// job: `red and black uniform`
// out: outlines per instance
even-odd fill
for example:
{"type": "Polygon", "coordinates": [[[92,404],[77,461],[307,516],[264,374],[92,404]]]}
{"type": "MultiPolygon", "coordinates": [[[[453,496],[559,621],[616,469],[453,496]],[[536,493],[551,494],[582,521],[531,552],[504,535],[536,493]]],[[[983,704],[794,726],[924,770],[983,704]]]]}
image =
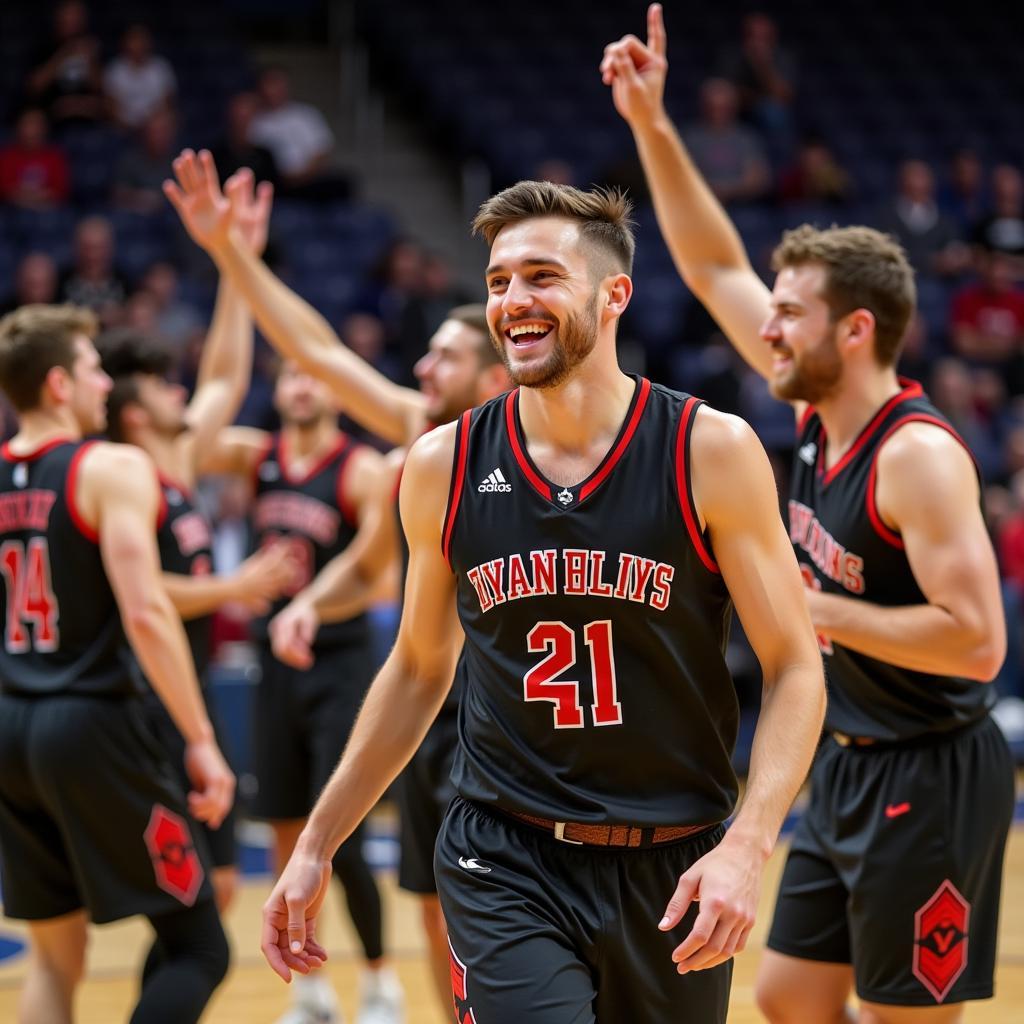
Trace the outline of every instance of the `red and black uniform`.
{"type": "Polygon", "coordinates": [[[738,724],[737,698],[724,656],[732,604],[693,504],[690,480],[690,440],[700,401],[639,379],[619,435],[590,477],[570,487],[550,482],[532,462],[518,416],[518,390],[465,414],[458,424],[450,500],[443,530],[443,551],[457,577],[457,602],[466,640],[460,668],[464,681],[454,778],[457,792],[438,841],[435,869],[453,951],[457,1020],[528,1020],[541,1024],[604,1021],[725,1021],[732,964],[679,977],[670,954],[694,921],[693,912],[669,935],[655,928],[682,872],[716,845],[736,799],[737,785],[730,759],[738,724]]]}
{"type": "MultiPolygon", "coordinates": [[[[206,576],[212,572],[212,537],[209,523],[187,487],[159,474],[162,502],[157,531],[157,540],[161,566],[164,572],[185,576],[206,576]]],[[[209,718],[214,726],[218,744],[224,751],[223,734],[206,685],[206,676],[210,659],[212,615],[202,615],[183,622],[209,718]]],[[[187,791],[192,786],[184,767],[185,742],[161,701],[145,685],[145,699],[151,727],[168,753],[182,787],[187,791]]],[[[234,807],[218,828],[211,829],[201,822],[197,826],[204,833],[214,867],[234,866],[237,856],[235,832],[236,816],[234,807]]]]}
{"type": "MultiPolygon", "coordinates": [[[[260,645],[261,676],[255,708],[255,772],[259,788],[252,804],[255,814],[270,819],[299,819],[308,814],[339,760],[375,671],[368,621],[364,614],[320,627],[313,648],[315,663],[310,670],[298,671],[278,661],[272,653],[265,623],[351,543],[358,529],[355,512],[346,503],[345,477],[358,446],[342,433],[333,448],[303,475],[292,470],[284,435],[273,435],[256,470],[253,522],[257,547],[277,542],[287,544],[302,573],[289,594],[275,603],[268,618],[257,622],[255,638],[260,645]]],[[[351,915],[369,960],[382,956],[380,902],[375,883],[361,853],[361,828],[339,850],[334,859],[335,872],[344,886],[351,915]]]]}
{"type": "Polygon", "coordinates": [[[211,899],[202,840],[192,829],[180,786],[176,785],[165,755],[147,728],[115,599],[101,560],[96,533],[82,521],[74,501],[80,460],[92,442],[55,441],[26,456],[16,456],[6,444],[0,454],[0,607],[5,637],[0,653],[0,827],[5,913],[14,918],[48,919],[86,907],[93,922],[106,922],[136,914],[161,915],[211,899]]]}
{"type": "MultiPolygon", "coordinates": [[[[874,1002],[898,1005],[930,1005],[991,996],[1002,856],[1013,807],[1013,775],[1009,752],[988,712],[996,697],[992,688],[968,679],[911,671],[822,638],[829,693],[825,740],[813,770],[811,803],[797,830],[783,878],[769,945],[782,953],[815,960],[853,964],[859,997],[874,1002]]],[[[800,424],[792,474],[789,520],[791,538],[807,584],[822,591],[893,608],[927,603],[908,560],[903,539],[882,520],[876,501],[878,456],[888,437],[908,423],[927,423],[960,439],[915,383],[908,383],[879,409],[847,452],[830,469],[825,466],[826,434],[817,412],[809,410],[800,424]]]]}

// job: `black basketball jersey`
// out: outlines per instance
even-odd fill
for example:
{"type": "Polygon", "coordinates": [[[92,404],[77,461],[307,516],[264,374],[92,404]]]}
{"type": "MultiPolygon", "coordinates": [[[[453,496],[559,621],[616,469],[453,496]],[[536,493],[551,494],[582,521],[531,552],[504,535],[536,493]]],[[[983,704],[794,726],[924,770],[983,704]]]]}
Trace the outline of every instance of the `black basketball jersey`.
{"type": "Polygon", "coordinates": [[[109,695],[130,693],[134,690],[118,608],[100,557],[97,533],[82,520],[74,503],[80,457],[96,442],[54,440],[28,455],[15,455],[6,443],[0,451],[0,569],[4,584],[0,592],[5,637],[0,654],[0,686],[4,691],[37,694],[71,693],[109,695]]]}
{"type": "MultiPolygon", "coordinates": [[[[208,521],[196,505],[190,490],[160,473],[159,477],[163,501],[158,526],[157,537],[161,567],[166,572],[181,575],[206,576],[212,572],[212,537],[208,521]]],[[[212,615],[205,615],[186,620],[184,625],[198,677],[202,680],[209,663],[212,615]]]]}
{"type": "MultiPolygon", "coordinates": [[[[358,446],[342,433],[337,443],[319,462],[303,475],[290,472],[286,445],[282,435],[275,435],[268,443],[266,454],[257,467],[253,519],[256,546],[261,547],[275,541],[284,541],[290,545],[294,559],[301,567],[301,575],[289,592],[273,605],[271,616],[281,610],[292,596],[308,584],[324,566],[347,547],[357,532],[355,513],[344,501],[343,479],[351,456],[358,446]]],[[[361,614],[344,621],[321,625],[313,649],[320,649],[339,644],[365,641],[369,637],[366,616],[361,614]]],[[[266,641],[266,618],[259,621],[259,639],[266,641]]]]}
{"type": "MultiPolygon", "coordinates": [[[[910,567],[901,538],[884,524],[875,505],[875,479],[878,454],[887,437],[907,422],[927,422],[946,430],[963,443],[947,420],[933,406],[917,383],[902,381],[903,389],[881,407],[843,457],[828,470],[824,469],[825,431],[817,413],[810,408],[800,424],[794,459],[789,506],[790,534],[806,583],[823,591],[894,607],[926,603],[910,567]]],[[[905,670],[819,637],[825,659],[829,689],[826,728],[881,740],[908,739],[925,733],[951,730],[983,716],[996,697],[993,689],[963,678],[905,670]]]]}
{"type": "Polygon", "coordinates": [[[467,799],[558,820],[646,825],[715,823],[733,810],[737,789],[731,759],[739,719],[736,693],[724,657],[732,605],[691,498],[689,447],[698,400],[639,379],[622,430],[603,461],[585,481],[568,488],[550,483],[531,461],[518,417],[518,390],[463,415],[458,426],[452,486],[443,532],[444,553],[457,577],[457,606],[466,637],[461,669],[465,679],[459,722],[460,746],[452,776],[459,792],[467,799]]]}

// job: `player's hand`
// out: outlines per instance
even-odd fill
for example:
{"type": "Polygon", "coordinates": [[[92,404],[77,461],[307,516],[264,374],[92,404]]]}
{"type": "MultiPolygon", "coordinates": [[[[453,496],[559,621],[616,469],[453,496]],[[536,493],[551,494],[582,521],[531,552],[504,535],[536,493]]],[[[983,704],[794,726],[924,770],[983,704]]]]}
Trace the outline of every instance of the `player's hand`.
{"type": "Polygon", "coordinates": [[[638,127],[651,121],[663,113],[663,97],[668,65],[666,57],[666,38],[661,5],[656,3],[649,6],[647,17],[647,43],[643,43],[634,35],[630,34],[605,47],[600,69],[604,84],[611,86],[615,108],[631,127],[638,127]]]}
{"type": "Polygon", "coordinates": [[[274,656],[283,663],[298,669],[309,669],[314,662],[312,646],[320,625],[319,614],[311,602],[304,600],[300,597],[288,604],[269,624],[269,632],[274,656]]]}
{"type": "Polygon", "coordinates": [[[726,961],[744,948],[756,915],[764,860],[760,851],[746,840],[727,834],[719,845],[699,860],[681,877],[659,926],[662,931],[669,931],[680,923],[694,900],[699,900],[699,912],[690,931],[671,956],[680,974],[712,968],[726,961]]]}
{"type": "Polygon", "coordinates": [[[212,156],[206,149],[197,154],[187,148],[172,163],[176,181],[166,180],[162,190],[176,210],[190,236],[202,248],[211,252],[227,241],[232,222],[230,202],[220,189],[219,180],[212,156]]]}
{"type": "Polygon", "coordinates": [[[297,848],[262,909],[261,950],[272,970],[287,983],[291,981],[292,970],[304,975],[321,966],[327,959],[327,953],[315,938],[317,916],[327,893],[331,874],[331,860],[308,858],[297,848]]]}
{"type": "Polygon", "coordinates": [[[273,543],[265,546],[245,560],[239,567],[235,575],[236,600],[252,613],[259,615],[268,613],[272,602],[297,584],[299,576],[299,568],[287,544],[273,543]]]}
{"type": "Polygon", "coordinates": [[[188,807],[191,815],[214,829],[218,828],[228,813],[233,803],[235,788],[235,777],[214,740],[205,740],[186,744],[184,762],[187,775],[194,788],[188,795],[188,807]]]}
{"type": "Polygon", "coordinates": [[[232,220],[237,230],[237,236],[245,247],[256,256],[261,256],[266,247],[274,186],[269,182],[260,182],[256,187],[253,172],[247,168],[242,168],[225,183],[224,191],[230,204],[232,220]]]}

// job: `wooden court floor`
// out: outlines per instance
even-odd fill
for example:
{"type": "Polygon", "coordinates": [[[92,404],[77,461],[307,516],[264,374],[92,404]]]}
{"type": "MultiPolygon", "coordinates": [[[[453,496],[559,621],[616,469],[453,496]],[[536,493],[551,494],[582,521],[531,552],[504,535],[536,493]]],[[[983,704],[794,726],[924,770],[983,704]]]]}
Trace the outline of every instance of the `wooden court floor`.
{"type": "MultiPolygon", "coordinates": [[[[265,965],[258,950],[258,914],[269,887],[267,879],[248,879],[227,919],[234,949],[233,968],[204,1017],[204,1024],[272,1024],[288,1005],[288,989],[265,965]]],[[[135,975],[148,943],[148,928],[143,922],[131,921],[94,929],[89,956],[89,972],[78,998],[76,1024],[119,1024],[126,1021],[133,1001],[135,975]]],[[[996,999],[970,1004],[965,1019],[972,1024],[1021,1024],[1024,1020],[1024,859],[1024,824],[1016,825],[1012,834],[1006,863],[996,999]]],[[[406,991],[408,1024],[446,1024],[451,1020],[437,1009],[430,991],[415,900],[395,887],[393,876],[381,876],[386,904],[388,943],[406,991]]],[[[761,1019],[753,1004],[752,981],[768,920],[785,847],[779,847],[767,870],[758,922],[747,950],[737,960],[730,1015],[730,1024],[750,1024],[761,1019]]],[[[339,899],[334,898],[326,919],[328,946],[333,955],[329,971],[350,1021],[354,1015],[358,966],[347,924],[339,919],[339,899]]],[[[18,986],[24,970],[23,956],[0,962],[0,1023],[14,1022],[18,986]]],[[[0,935],[18,935],[19,927],[12,922],[0,923],[0,935]]]]}

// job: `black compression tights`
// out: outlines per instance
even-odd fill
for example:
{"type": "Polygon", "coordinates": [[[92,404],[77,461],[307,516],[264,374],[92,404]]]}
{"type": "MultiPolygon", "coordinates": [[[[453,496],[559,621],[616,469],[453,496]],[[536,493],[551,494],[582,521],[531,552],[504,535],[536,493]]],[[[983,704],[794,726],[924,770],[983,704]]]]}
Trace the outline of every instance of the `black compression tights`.
{"type": "Polygon", "coordinates": [[[332,861],[333,873],[343,888],[350,916],[361,943],[367,960],[377,960],[383,955],[381,898],[375,880],[362,854],[362,831],[361,827],[339,848],[332,861]]]}
{"type": "Polygon", "coordinates": [[[196,1024],[211,996],[226,974],[229,962],[229,948],[213,898],[191,907],[148,918],[157,936],[143,968],[141,996],[129,1024],[196,1024]]]}

